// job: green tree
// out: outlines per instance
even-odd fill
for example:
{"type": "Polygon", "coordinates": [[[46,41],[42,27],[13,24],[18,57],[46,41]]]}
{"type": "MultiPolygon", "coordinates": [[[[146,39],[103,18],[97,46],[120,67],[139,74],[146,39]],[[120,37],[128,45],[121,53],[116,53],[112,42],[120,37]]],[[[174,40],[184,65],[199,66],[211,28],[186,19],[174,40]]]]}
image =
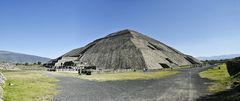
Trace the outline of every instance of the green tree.
{"type": "Polygon", "coordinates": [[[27,62],[26,61],[25,66],[28,66],[30,64],[27,62]]]}
{"type": "Polygon", "coordinates": [[[43,64],[41,62],[37,62],[38,66],[39,65],[43,64]]]}

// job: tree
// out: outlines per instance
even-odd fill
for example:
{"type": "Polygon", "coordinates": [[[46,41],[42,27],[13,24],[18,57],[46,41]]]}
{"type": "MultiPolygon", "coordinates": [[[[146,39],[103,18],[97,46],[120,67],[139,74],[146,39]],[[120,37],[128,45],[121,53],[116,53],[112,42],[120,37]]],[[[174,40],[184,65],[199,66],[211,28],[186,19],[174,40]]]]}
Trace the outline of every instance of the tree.
{"type": "Polygon", "coordinates": [[[28,66],[30,64],[27,62],[26,61],[25,66],[28,66]]]}
{"type": "Polygon", "coordinates": [[[16,63],[17,66],[22,64],[20,64],[20,63],[16,63]]]}
{"type": "Polygon", "coordinates": [[[38,66],[39,65],[43,64],[41,62],[37,62],[38,66]]]}

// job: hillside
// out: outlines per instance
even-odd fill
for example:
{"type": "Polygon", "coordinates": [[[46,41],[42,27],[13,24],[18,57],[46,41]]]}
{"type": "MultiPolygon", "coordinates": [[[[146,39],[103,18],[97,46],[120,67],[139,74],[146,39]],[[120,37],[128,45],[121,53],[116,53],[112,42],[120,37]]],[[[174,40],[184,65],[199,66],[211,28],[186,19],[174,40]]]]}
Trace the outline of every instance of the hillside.
{"type": "Polygon", "coordinates": [[[15,63],[27,63],[25,62],[29,63],[33,63],[40,62],[45,63],[49,61],[51,59],[47,58],[38,56],[30,55],[19,53],[12,52],[6,51],[0,51],[0,61],[3,61],[15,63]]]}
{"type": "Polygon", "coordinates": [[[240,54],[230,54],[228,55],[220,55],[216,56],[204,57],[196,57],[200,60],[216,60],[227,59],[231,59],[237,57],[239,57],[240,55],[240,54]]]}

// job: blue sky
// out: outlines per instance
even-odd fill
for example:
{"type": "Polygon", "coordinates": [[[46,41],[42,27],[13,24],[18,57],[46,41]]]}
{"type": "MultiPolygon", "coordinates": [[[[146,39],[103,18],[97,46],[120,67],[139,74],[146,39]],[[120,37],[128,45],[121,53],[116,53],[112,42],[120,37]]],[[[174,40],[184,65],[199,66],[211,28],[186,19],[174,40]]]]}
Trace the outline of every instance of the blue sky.
{"type": "Polygon", "coordinates": [[[53,58],[55,58],[75,48],[81,47],[94,40],[103,37],[112,32],[128,28],[128,29],[132,29],[154,38],[187,54],[195,56],[209,56],[227,54],[233,54],[240,53],[240,49],[239,45],[240,41],[240,0],[0,0],[0,50],[5,50],[42,56],[53,58]]]}

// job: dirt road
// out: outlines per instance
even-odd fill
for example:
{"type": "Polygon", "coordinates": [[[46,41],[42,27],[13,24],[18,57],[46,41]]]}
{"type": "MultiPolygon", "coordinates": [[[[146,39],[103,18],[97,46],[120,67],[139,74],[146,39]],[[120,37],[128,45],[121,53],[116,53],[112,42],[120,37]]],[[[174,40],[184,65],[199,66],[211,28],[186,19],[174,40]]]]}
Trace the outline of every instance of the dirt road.
{"type": "Polygon", "coordinates": [[[60,90],[60,94],[54,97],[54,101],[194,101],[201,96],[208,95],[206,82],[210,81],[203,79],[198,76],[198,73],[203,70],[208,68],[192,68],[190,69],[180,69],[181,73],[167,77],[155,80],[146,80],[124,81],[117,81],[99,82],[84,80],[79,79],[71,77],[57,76],[60,81],[59,83],[61,87],[60,90]]]}

